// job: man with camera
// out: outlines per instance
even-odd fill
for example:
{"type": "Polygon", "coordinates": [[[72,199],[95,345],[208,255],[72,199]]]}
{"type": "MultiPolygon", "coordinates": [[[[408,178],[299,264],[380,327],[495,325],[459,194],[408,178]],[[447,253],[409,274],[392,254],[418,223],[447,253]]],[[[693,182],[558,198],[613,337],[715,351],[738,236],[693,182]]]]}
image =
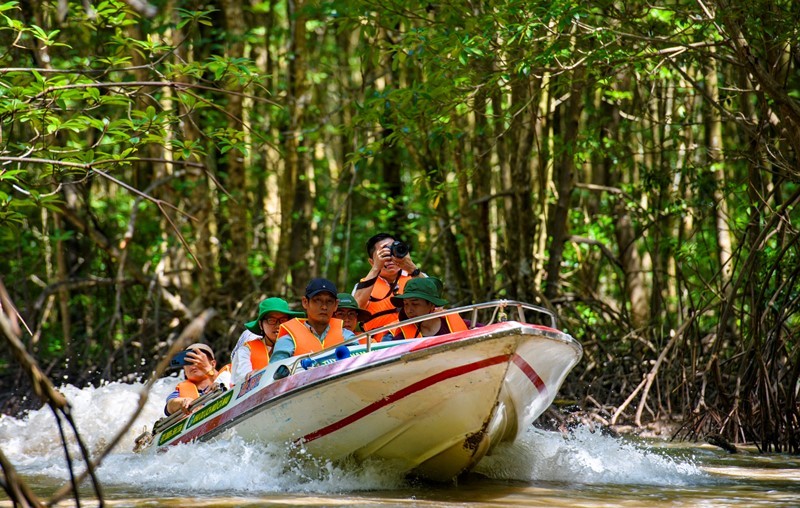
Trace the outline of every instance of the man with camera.
{"type": "Polygon", "coordinates": [[[370,271],[354,288],[353,295],[357,302],[359,307],[366,310],[372,314],[372,318],[364,324],[364,329],[368,331],[399,321],[399,310],[391,301],[391,297],[402,292],[408,280],[413,278],[426,276],[414,263],[410,255],[410,249],[408,245],[400,240],[394,235],[386,233],[379,233],[370,238],[367,242],[366,247],[371,267],[370,271]]]}

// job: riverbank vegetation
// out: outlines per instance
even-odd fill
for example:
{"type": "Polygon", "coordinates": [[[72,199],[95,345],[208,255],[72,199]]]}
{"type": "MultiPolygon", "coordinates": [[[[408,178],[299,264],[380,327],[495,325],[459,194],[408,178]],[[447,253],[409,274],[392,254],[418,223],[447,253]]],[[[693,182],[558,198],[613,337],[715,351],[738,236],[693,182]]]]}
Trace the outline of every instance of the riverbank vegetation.
{"type": "MultiPolygon", "coordinates": [[[[5,337],[15,335],[53,380],[81,385],[148,375],[186,325],[210,308],[215,311],[203,337],[226,355],[263,296],[282,296],[295,303],[309,278],[323,275],[347,290],[369,270],[363,243],[376,231],[396,231],[412,245],[414,260],[428,273],[443,278],[451,305],[502,298],[532,302],[557,310],[562,328],[584,343],[585,358],[567,380],[561,394],[600,423],[644,426],[663,419],[678,423],[681,437],[700,439],[711,433],[734,442],[755,442],[764,451],[800,452],[797,393],[800,373],[798,229],[800,126],[800,7],[790,2],[679,1],[658,7],[645,2],[487,1],[416,2],[407,0],[319,2],[305,0],[184,2],[113,0],[95,2],[58,1],[6,2],[0,8],[0,275],[10,297],[2,304],[5,337]]],[[[12,415],[35,401],[24,365],[6,353],[0,355],[1,410],[12,415]]]]}

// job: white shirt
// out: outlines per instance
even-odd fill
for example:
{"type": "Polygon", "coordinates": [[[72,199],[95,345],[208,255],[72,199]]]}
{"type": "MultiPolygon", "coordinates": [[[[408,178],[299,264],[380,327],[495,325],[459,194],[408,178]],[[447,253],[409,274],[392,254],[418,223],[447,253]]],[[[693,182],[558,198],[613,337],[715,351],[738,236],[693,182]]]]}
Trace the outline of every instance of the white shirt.
{"type": "Polygon", "coordinates": [[[242,383],[249,372],[253,370],[250,355],[250,348],[244,347],[244,343],[262,338],[246,329],[238,339],[236,344],[231,354],[231,359],[232,363],[231,367],[232,379],[235,386],[242,383]]]}
{"type": "Polygon", "coordinates": [[[219,373],[214,382],[223,385],[227,388],[231,387],[231,371],[224,371],[219,373]]]}
{"type": "Polygon", "coordinates": [[[246,329],[245,329],[239,337],[236,344],[231,353],[231,357],[233,361],[233,359],[237,353],[237,350],[241,348],[246,342],[260,338],[260,336],[253,333],[246,329]]]}

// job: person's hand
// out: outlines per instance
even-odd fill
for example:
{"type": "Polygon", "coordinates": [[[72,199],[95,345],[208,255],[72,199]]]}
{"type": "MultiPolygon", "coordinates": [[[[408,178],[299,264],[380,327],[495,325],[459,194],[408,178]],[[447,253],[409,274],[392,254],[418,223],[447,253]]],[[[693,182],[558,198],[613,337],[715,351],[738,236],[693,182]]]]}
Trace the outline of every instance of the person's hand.
{"type": "Polygon", "coordinates": [[[190,405],[191,405],[192,399],[186,398],[180,398],[176,399],[180,402],[180,409],[183,413],[187,415],[192,413],[191,412],[190,405]]]}
{"type": "Polygon", "coordinates": [[[378,269],[378,271],[382,270],[387,263],[393,260],[389,247],[388,245],[379,249],[375,249],[373,256],[373,267],[378,269]]]}
{"type": "Polygon", "coordinates": [[[417,267],[413,261],[410,254],[409,254],[402,258],[394,258],[395,262],[401,269],[407,273],[411,274],[417,267]]]}
{"type": "Polygon", "coordinates": [[[198,368],[201,372],[206,373],[212,370],[214,367],[208,357],[204,353],[191,350],[187,353],[186,357],[189,361],[191,363],[198,368]]]}

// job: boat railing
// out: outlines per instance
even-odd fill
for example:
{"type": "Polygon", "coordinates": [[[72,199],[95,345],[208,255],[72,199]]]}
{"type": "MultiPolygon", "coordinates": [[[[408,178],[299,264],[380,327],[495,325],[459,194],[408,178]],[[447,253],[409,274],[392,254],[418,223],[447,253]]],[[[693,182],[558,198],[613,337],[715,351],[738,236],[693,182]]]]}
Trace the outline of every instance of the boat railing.
{"type": "Polygon", "coordinates": [[[186,417],[190,416],[193,410],[203,405],[210,400],[215,398],[221,393],[226,391],[226,387],[222,385],[218,385],[215,389],[208,392],[193,400],[188,407],[190,413],[186,415],[183,411],[179,410],[156,421],[153,427],[152,434],[155,435],[186,417]]]}
{"type": "Polygon", "coordinates": [[[523,302],[512,300],[495,300],[487,302],[472,304],[456,308],[446,309],[405,320],[400,323],[396,322],[362,333],[351,339],[346,343],[355,343],[367,337],[367,349],[369,350],[374,337],[391,331],[402,325],[415,324],[434,318],[457,314],[470,313],[470,323],[473,328],[479,325],[478,313],[482,310],[493,309],[488,321],[480,322],[481,325],[489,325],[495,322],[513,320],[524,323],[528,322],[525,312],[526,309],[544,316],[548,322],[547,325],[556,329],[557,323],[555,313],[546,308],[523,302]],[[516,311],[516,319],[510,318],[509,314],[516,311]]]}
{"type": "Polygon", "coordinates": [[[342,356],[340,347],[364,343],[368,352],[372,350],[376,342],[375,337],[392,331],[401,326],[419,323],[436,318],[456,314],[470,313],[470,328],[511,320],[526,323],[530,322],[526,319],[525,309],[544,317],[549,327],[556,328],[557,322],[555,313],[546,308],[528,303],[512,300],[495,300],[487,302],[479,303],[443,310],[394,323],[359,334],[354,337],[334,346],[315,352],[293,357],[294,361],[285,369],[280,369],[276,374],[276,379],[288,375],[293,374],[304,365],[314,364],[316,359],[338,358],[342,356]],[[492,309],[489,319],[485,321],[479,321],[479,312],[487,309],[492,309]],[[512,315],[516,312],[516,320],[512,315]]]}

